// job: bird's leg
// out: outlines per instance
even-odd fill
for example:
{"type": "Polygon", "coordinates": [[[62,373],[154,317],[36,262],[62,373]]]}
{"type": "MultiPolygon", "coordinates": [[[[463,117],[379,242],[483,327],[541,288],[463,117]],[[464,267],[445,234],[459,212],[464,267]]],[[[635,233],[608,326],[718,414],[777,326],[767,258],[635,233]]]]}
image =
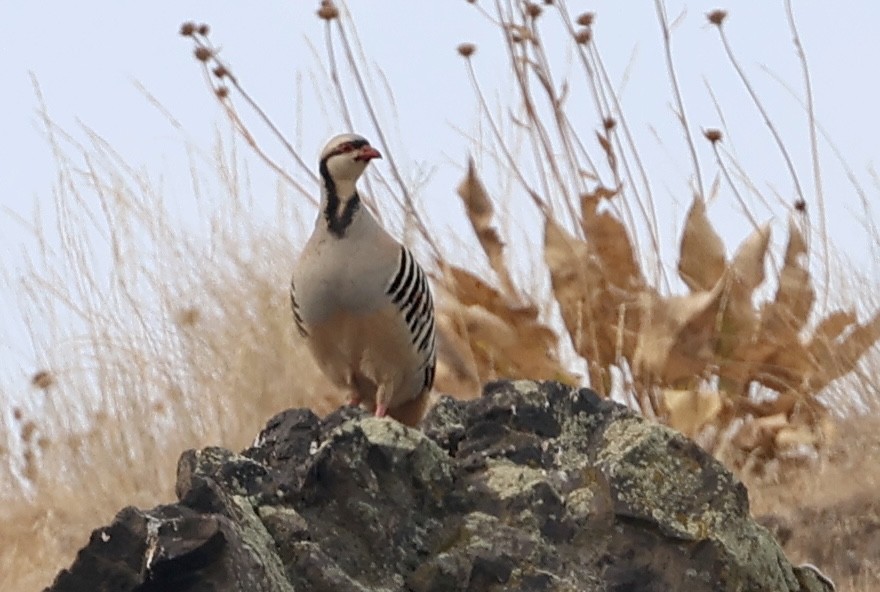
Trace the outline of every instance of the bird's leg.
{"type": "Polygon", "coordinates": [[[386,417],[388,410],[388,405],[385,399],[386,388],[384,384],[380,384],[377,389],[376,394],[376,405],[374,415],[379,418],[386,417]]]}

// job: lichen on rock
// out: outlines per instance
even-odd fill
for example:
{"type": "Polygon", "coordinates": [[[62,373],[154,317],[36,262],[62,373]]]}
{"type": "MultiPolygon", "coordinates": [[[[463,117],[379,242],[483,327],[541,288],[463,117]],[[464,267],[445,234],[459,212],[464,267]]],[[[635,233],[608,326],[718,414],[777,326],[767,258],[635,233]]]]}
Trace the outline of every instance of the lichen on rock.
{"type": "Polygon", "coordinates": [[[750,518],[746,490],[729,472],[692,442],[672,430],[651,423],[588,390],[547,382],[518,381],[490,383],[479,400],[464,402],[442,397],[417,430],[346,407],[321,420],[308,410],[288,410],[271,419],[250,448],[239,454],[216,448],[184,452],[178,467],[177,503],[148,510],[124,509],[110,526],[98,530],[71,568],[60,573],[51,591],[113,590],[386,591],[572,591],[576,590],[818,592],[832,587],[800,568],[792,568],[770,533],[750,518]]]}

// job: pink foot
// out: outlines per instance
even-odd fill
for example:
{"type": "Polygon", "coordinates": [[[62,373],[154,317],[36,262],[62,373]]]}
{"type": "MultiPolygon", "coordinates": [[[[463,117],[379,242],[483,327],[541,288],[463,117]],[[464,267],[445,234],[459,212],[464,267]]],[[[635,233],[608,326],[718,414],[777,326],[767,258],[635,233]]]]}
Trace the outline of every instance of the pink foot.
{"type": "Polygon", "coordinates": [[[356,395],[349,398],[348,405],[352,407],[356,407],[360,405],[362,401],[361,397],[356,395]]]}
{"type": "Polygon", "coordinates": [[[376,406],[375,413],[375,417],[385,417],[387,413],[387,406],[383,404],[380,404],[376,406]]]}

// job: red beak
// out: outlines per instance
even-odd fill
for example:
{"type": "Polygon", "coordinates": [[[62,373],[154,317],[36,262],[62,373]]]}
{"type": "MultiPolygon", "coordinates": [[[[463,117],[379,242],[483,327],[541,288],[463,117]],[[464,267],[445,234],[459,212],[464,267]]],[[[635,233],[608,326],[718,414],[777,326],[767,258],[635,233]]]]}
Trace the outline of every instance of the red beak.
{"type": "Polygon", "coordinates": [[[366,145],[360,149],[358,154],[355,159],[359,161],[369,162],[371,160],[377,158],[382,158],[381,154],[374,148],[370,145],[366,145]]]}

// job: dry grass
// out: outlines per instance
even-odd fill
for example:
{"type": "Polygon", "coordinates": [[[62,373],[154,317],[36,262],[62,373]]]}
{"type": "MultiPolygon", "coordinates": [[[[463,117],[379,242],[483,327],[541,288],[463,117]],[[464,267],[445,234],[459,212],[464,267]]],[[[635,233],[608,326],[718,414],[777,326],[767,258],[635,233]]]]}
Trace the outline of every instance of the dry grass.
{"type": "Polygon", "coordinates": [[[216,152],[216,170],[192,172],[205,183],[198,192],[219,197],[214,204],[199,196],[193,205],[205,210],[207,234],[198,237],[174,224],[175,215],[149,178],[125,166],[97,136],[89,147],[77,145],[48,122],[61,176],[53,215],[34,222],[34,228],[57,230],[57,236],[37,234],[37,254],[21,287],[36,344],[44,357],[44,369],[34,374],[32,396],[2,417],[4,463],[0,463],[0,515],[7,538],[0,556],[0,588],[30,590],[48,583],[57,569],[70,562],[91,528],[106,522],[125,505],[149,506],[173,500],[176,460],[184,449],[219,444],[235,449],[245,448],[270,416],[288,407],[308,406],[323,414],[343,400],[324,380],[291,331],[287,276],[293,260],[294,217],[284,205],[290,196],[279,195],[279,216],[274,226],[262,226],[248,221],[247,187],[241,187],[233,150],[216,152]]]}
{"type": "MultiPolygon", "coordinates": [[[[433,261],[440,339],[437,389],[463,397],[475,397],[482,382],[497,377],[550,378],[593,387],[701,439],[749,481],[756,513],[780,515],[797,534],[811,512],[842,511],[840,536],[858,525],[859,497],[876,489],[880,474],[862,452],[878,445],[867,424],[848,423],[833,437],[832,413],[849,415],[840,376],[866,392],[877,389],[868,352],[880,333],[877,306],[859,297],[849,308],[831,309],[827,295],[835,263],[826,232],[818,170],[807,217],[805,191],[792,173],[795,202],[774,204],[791,222],[783,244],[775,245],[743,195],[768,202],[724,145],[722,131],[692,132],[676,77],[670,30],[661,1],[656,2],[672,97],[693,165],[692,201],[673,264],[663,263],[655,196],[638,145],[601,59],[593,15],[569,15],[561,3],[498,2],[476,10],[501,28],[517,95],[495,115],[481,84],[478,49],[466,43],[458,48],[472,82],[484,132],[473,149],[513,181],[511,187],[488,187],[472,161],[458,190],[487,266],[455,266],[449,244],[438,244],[416,205],[402,165],[389,154],[390,178],[372,170],[368,194],[383,200],[386,223],[405,227],[424,261],[433,261]],[[707,201],[720,189],[731,192],[753,232],[730,258],[706,215],[707,201]],[[578,102],[568,97],[541,39],[565,35],[580,69],[578,102]],[[534,215],[540,246],[516,253],[519,242],[507,224],[519,198],[534,215]],[[595,128],[584,134],[568,104],[593,102],[595,128]],[[789,453],[805,449],[824,452],[818,464],[783,462],[789,453]],[[805,266],[810,251],[804,236],[819,234],[823,257],[805,266]],[[833,489],[854,472],[874,485],[833,489]],[[702,140],[716,160],[711,168],[700,162],[702,140]],[[524,280],[521,265],[540,270],[543,280],[524,280]],[[497,209],[493,192],[504,190],[505,206],[497,209]]],[[[34,221],[36,246],[22,290],[34,340],[43,357],[33,379],[33,397],[2,416],[0,516],[15,542],[0,550],[0,587],[30,590],[45,584],[85,541],[87,529],[106,522],[124,505],[150,506],[172,498],[175,462],[181,450],[210,444],[243,448],[272,414],[292,406],[308,406],[325,413],[343,400],[322,378],[292,331],[287,289],[299,219],[288,204],[312,202],[313,171],[237,81],[233,67],[219,59],[205,26],[186,24],[180,32],[192,40],[207,79],[236,132],[206,161],[193,157],[193,204],[205,222],[201,232],[181,227],[154,179],[128,166],[94,133],[83,147],[45,120],[60,172],[55,209],[34,221]],[[237,155],[239,137],[281,178],[276,217],[263,224],[252,221],[247,173],[237,155]],[[262,124],[276,135],[294,162],[294,173],[259,143],[253,128],[262,124]]],[[[353,25],[332,3],[323,1],[318,15],[327,27],[329,88],[341,92],[340,78],[350,78],[359,96],[337,92],[340,120],[352,121],[350,100],[365,108],[382,148],[386,145],[353,25]]],[[[833,553],[805,545],[814,536],[790,535],[792,556],[823,564],[853,590],[867,590],[878,578],[874,563],[849,572],[833,553]]],[[[732,66],[762,112],[766,112],[723,33],[724,14],[710,14],[732,66]]],[[[816,161],[816,129],[808,92],[805,102],[816,161]]],[[[785,144],[768,120],[780,152],[790,164],[785,144]]]]}
{"type": "Polygon", "coordinates": [[[753,473],[743,475],[749,491],[753,514],[774,532],[793,562],[816,564],[835,581],[838,590],[865,592],[880,589],[880,568],[876,559],[880,554],[880,504],[876,495],[880,482],[880,469],[876,461],[880,452],[880,420],[876,417],[847,418],[836,426],[841,433],[827,448],[819,461],[810,463],[782,464],[760,476],[753,473]]]}

